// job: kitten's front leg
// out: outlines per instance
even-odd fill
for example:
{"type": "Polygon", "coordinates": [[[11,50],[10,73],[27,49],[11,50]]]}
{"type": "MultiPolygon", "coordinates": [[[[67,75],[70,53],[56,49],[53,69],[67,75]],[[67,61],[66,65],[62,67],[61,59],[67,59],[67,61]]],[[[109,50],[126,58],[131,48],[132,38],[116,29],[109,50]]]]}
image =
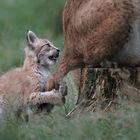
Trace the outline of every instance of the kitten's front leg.
{"type": "Polygon", "coordinates": [[[47,103],[55,105],[62,105],[64,104],[62,98],[62,96],[57,91],[53,90],[52,91],[46,92],[37,92],[31,93],[29,97],[27,99],[27,105],[32,106],[39,105],[45,103],[47,103]]]}
{"type": "Polygon", "coordinates": [[[35,92],[30,94],[30,95],[26,100],[27,105],[32,106],[41,104],[46,103],[52,104],[53,105],[57,105],[61,106],[64,105],[65,101],[65,97],[67,94],[67,88],[66,83],[62,82],[61,81],[59,88],[59,90],[52,89],[54,90],[43,92],[35,92]]]}

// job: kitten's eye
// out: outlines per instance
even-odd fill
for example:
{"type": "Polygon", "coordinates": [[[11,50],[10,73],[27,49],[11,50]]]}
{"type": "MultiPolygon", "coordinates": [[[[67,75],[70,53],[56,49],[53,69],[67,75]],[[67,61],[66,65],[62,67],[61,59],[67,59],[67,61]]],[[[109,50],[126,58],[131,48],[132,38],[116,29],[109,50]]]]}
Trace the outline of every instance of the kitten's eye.
{"type": "Polygon", "coordinates": [[[48,43],[47,46],[49,47],[53,47],[48,43]]]}

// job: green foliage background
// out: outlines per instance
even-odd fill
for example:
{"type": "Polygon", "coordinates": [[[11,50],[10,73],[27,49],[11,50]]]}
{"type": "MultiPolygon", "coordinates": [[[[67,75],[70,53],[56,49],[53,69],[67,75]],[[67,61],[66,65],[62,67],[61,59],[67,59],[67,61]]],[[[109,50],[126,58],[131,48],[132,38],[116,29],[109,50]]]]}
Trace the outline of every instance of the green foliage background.
{"type": "Polygon", "coordinates": [[[40,37],[46,37],[52,41],[59,47],[61,48],[63,47],[62,30],[62,12],[64,4],[64,0],[0,0],[0,71],[4,71],[12,67],[18,66],[22,64],[24,53],[23,51],[26,44],[26,34],[29,29],[33,31],[40,37]]]}
{"type": "MultiPolygon", "coordinates": [[[[65,107],[56,107],[49,116],[41,115],[32,116],[28,123],[22,122],[14,117],[14,111],[11,111],[8,117],[4,120],[0,118],[0,140],[65,140],[138,140],[140,136],[139,129],[140,131],[140,111],[139,104],[133,104],[127,103],[123,105],[127,108],[120,107],[118,111],[115,110],[109,113],[103,113],[99,111],[89,114],[85,114],[77,118],[71,119],[67,119],[65,116],[73,107],[75,103],[76,91],[72,80],[69,75],[66,80],[69,88],[69,93],[65,107]]],[[[28,29],[33,31],[40,37],[46,37],[54,43],[58,47],[62,49],[63,47],[62,20],[62,13],[64,5],[65,0],[0,0],[0,72],[3,72],[15,67],[22,65],[23,60],[24,56],[24,48],[26,44],[26,34],[28,29]]]]}

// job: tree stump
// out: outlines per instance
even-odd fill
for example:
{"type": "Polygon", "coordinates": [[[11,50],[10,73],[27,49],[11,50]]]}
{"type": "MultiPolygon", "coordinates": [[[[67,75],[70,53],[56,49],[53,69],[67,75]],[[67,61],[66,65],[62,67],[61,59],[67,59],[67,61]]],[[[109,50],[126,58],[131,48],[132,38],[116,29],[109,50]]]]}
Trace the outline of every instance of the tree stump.
{"type": "Polygon", "coordinates": [[[132,69],[134,68],[125,69],[127,68],[118,69],[120,68],[95,68],[97,69],[91,68],[83,68],[85,69],[81,69],[80,76],[80,81],[77,101],[76,106],[68,115],[68,116],[72,116],[83,113],[83,112],[92,111],[96,111],[98,107],[104,111],[108,111],[110,107],[118,104],[117,101],[118,97],[121,97],[122,99],[126,99],[134,101],[140,101],[140,92],[138,89],[140,84],[139,79],[140,71],[138,68],[132,69]]]}

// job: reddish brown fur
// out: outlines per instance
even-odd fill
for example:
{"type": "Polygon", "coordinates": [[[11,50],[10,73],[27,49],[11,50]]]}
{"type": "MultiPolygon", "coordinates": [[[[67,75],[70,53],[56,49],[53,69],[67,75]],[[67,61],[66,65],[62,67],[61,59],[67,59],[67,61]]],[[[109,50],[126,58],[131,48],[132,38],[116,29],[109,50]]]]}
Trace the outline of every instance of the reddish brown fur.
{"type": "Polygon", "coordinates": [[[64,55],[62,59],[59,67],[53,77],[47,84],[47,90],[51,90],[57,85],[58,81],[62,78],[71,70],[78,68],[91,66],[95,67],[99,66],[101,62],[105,59],[109,59],[110,58],[122,49],[126,42],[129,37],[133,23],[139,13],[140,0],[67,0],[65,6],[63,16],[64,43],[64,55]]]}
{"type": "Polygon", "coordinates": [[[71,73],[75,84],[77,88],[77,90],[80,85],[81,73],[81,69],[75,69],[77,70],[73,70],[71,73]]]}

